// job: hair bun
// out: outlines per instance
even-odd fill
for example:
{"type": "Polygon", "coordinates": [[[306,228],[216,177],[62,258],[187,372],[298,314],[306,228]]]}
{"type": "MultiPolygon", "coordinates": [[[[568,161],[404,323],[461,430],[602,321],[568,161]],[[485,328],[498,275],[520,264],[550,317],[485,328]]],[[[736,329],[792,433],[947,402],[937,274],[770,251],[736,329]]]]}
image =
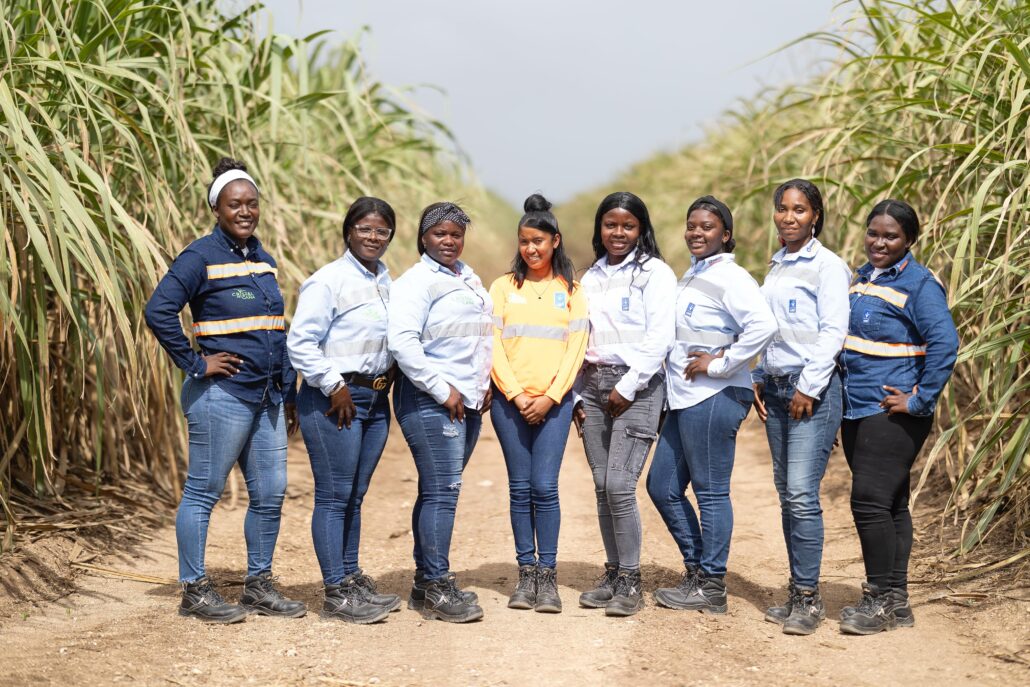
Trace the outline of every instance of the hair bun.
{"type": "Polygon", "coordinates": [[[545,197],[540,194],[533,194],[526,199],[524,203],[524,210],[526,213],[535,212],[545,212],[551,209],[552,205],[545,197]]]}

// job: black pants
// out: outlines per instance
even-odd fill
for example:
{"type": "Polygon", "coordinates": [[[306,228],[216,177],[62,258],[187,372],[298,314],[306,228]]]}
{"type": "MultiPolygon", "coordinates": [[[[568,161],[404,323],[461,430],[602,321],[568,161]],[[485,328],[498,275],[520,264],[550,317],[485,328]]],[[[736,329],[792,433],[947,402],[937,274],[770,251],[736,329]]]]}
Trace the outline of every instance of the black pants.
{"type": "Polygon", "coordinates": [[[844,420],[841,427],[843,448],[853,475],[851,507],[860,540],[868,583],[883,588],[906,589],[909,558],[912,546],[912,522],[909,508],[910,470],[932,427],[933,417],[916,417],[905,414],[888,415],[884,413],[855,420],[844,420]]]}

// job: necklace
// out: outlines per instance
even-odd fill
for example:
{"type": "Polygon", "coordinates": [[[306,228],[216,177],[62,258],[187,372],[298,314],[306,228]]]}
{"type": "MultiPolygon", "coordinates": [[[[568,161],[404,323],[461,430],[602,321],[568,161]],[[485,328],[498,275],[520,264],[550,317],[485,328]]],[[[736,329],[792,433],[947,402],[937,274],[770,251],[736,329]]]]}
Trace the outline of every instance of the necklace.
{"type": "Polygon", "coordinates": [[[530,290],[536,295],[538,300],[542,300],[542,296],[547,290],[550,284],[554,281],[554,276],[544,284],[544,288],[540,291],[538,291],[532,286],[532,282],[528,281],[523,282],[529,286],[530,290]]]}

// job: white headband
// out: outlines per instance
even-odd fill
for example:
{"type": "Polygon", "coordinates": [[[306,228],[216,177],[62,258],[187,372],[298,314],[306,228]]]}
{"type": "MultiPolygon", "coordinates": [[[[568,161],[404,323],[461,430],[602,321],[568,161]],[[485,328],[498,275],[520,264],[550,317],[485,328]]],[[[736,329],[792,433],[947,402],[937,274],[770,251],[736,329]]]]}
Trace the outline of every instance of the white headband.
{"type": "Polygon", "coordinates": [[[209,204],[213,210],[217,205],[218,196],[225,186],[234,181],[239,180],[247,180],[258,190],[256,182],[249,174],[244,171],[236,169],[232,169],[218,176],[211,185],[208,196],[209,204]]]}

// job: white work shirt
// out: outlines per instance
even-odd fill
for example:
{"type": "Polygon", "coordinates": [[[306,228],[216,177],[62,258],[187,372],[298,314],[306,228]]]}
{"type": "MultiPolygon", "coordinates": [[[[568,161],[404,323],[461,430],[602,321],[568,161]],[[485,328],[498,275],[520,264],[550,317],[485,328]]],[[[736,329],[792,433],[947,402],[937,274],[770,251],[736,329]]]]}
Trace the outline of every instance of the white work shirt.
{"type": "Polygon", "coordinates": [[[341,384],[343,374],[356,373],[367,376],[375,376],[385,373],[394,363],[387,346],[387,306],[389,299],[391,280],[386,265],[378,261],[376,274],[367,270],[348,250],[343,256],[319,269],[303,283],[287,340],[287,347],[292,365],[304,378],[306,383],[321,390],[327,397],[341,384]]]}
{"type": "Polygon", "coordinates": [[[769,345],[760,364],[752,373],[752,379],[758,383],[765,374],[780,376],[801,372],[797,389],[807,396],[818,397],[828,385],[848,330],[850,309],[848,293],[851,276],[850,268],[838,257],[813,237],[801,250],[789,254],[785,247],[772,256],[771,266],[761,290],[777,321],[778,331],[769,345]]]}
{"type": "Polygon", "coordinates": [[[458,261],[459,274],[433,260],[426,254],[422,259],[395,281],[389,306],[388,346],[403,373],[420,389],[442,404],[449,398],[451,385],[461,394],[465,407],[480,409],[490,382],[493,336],[492,302],[480,279],[467,264],[458,261]]]}
{"type": "Polygon", "coordinates": [[[588,363],[626,366],[630,368],[614,387],[626,400],[633,401],[637,392],[645,388],[655,373],[659,373],[675,338],[674,312],[676,276],[666,263],[656,258],[649,259],[642,265],[635,263],[636,249],[616,265],[608,265],[607,254],[589,268],[580,283],[588,299],[590,333],[585,358],[588,363]]]}
{"type": "Polygon", "coordinates": [[[675,308],[676,342],[667,358],[667,398],[670,409],[682,409],[697,405],[731,385],[751,389],[750,363],[761,353],[777,331],[776,321],[757,283],[746,270],[736,264],[733,254],[721,253],[694,263],[679,282],[675,308]],[[683,373],[690,361],[690,353],[702,352],[714,355],[723,350],[723,356],[710,361],[707,374],[696,374],[693,381],[686,379],[683,373]]]}

